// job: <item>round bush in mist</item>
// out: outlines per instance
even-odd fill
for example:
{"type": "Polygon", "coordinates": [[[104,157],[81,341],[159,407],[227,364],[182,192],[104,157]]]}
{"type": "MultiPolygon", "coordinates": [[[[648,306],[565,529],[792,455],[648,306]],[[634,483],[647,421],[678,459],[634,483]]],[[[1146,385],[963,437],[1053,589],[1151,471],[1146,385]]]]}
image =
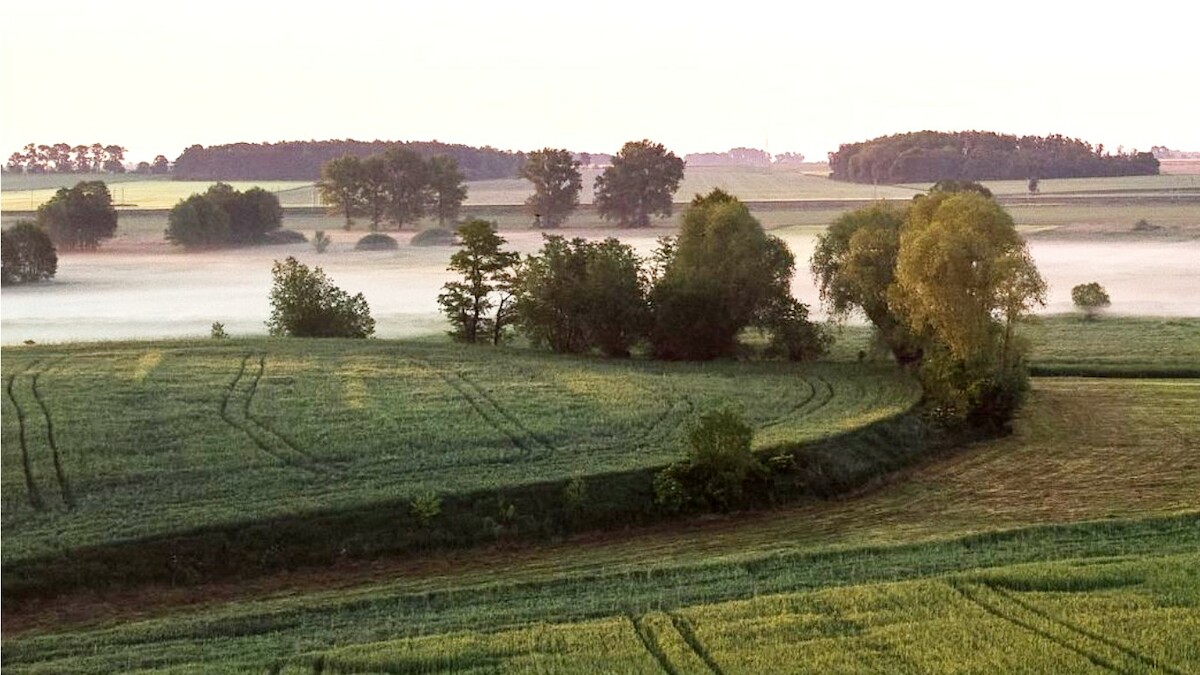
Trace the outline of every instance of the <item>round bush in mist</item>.
{"type": "Polygon", "coordinates": [[[292,230],[278,230],[269,232],[264,235],[264,243],[271,245],[277,245],[301,243],[306,243],[308,240],[304,234],[300,232],[292,230]]]}
{"type": "Polygon", "coordinates": [[[421,231],[412,237],[410,244],[414,246],[450,246],[455,245],[455,234],[451,230],[443,228],[430,228],[421,231]]]}
{"type": "Polygon", "coordinates": [[[355,246],[355,251],[371,251],[394,250],[399,248],[398,242],[393,237],[379,233],[373,233],[365,236],[358,241],[355,246]]]}

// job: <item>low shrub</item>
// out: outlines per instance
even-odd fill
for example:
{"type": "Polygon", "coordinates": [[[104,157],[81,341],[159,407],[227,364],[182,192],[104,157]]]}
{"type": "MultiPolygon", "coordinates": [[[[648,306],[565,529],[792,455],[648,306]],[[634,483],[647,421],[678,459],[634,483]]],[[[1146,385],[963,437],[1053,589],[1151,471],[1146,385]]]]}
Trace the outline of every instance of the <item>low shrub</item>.
{"type": "Polygon", "coordinates": [[[280,245],[302,243],[307,243],[307,238],[303,233],[292,230],[285,230],[281,229],[266,233],[263,238],[264,243],[270,245],[280,245]]]}
{"type": "Polygon", "coordinates": [[[456,244],[456,240],[455,233],[449,229],[441,228],[430,228],[421,231],[414,235],[410,241],[410,245],[417,246],[451,246],[456,244]]]}
{"type": "Polygon", "coordinates": [[[363,237],[355,244],[355,251],[374,251],[395,250],[399,248],[398,242],[392,237],[388,235],[379,233],[372,233],[363,237]]]}

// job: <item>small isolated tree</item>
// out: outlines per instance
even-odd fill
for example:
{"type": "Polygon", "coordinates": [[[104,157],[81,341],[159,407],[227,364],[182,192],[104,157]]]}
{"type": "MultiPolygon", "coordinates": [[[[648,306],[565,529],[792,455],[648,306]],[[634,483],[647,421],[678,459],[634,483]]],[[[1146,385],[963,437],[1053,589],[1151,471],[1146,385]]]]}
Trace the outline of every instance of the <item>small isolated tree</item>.
{"type": "Polygon", "coordinates": [[[57,247],[64,250],[86,249],[91,250],[99,247],[101,240],[113,237],[117,227],[117,212],[113,206],[110,192],[102,181],[83,181],[70,188],[62,188],[47,202],[37,209],[37,222],[48,234],[57,247]]]}
{"type": "Polygon", "coordinates": [[[651,216],[669,217],[672,212],[672,198],[684,176],[684,161],[661,145],[647,140],[626,143],[602,174],[596,180],[594,189],[596,207],[603,218],[618,221],[622,227],[649,227],[651,216]]]}
{"type": "Polygon", "coordinates": [[[0,234],[0,257],[2,257],[2,272],[0,272],[0,282],[4,285],[16,284],[49,279],[55,275],[57,270],[57,254],[52,241],[45,231],[29,220],[22,220],[0,234]]]}
{"type": "Polygon", "coordinates": [[[517,253],[501,250],[506,241],[497,234],[493,223],[475,218],[459,226],[460,250],[451,256],[449,270],[462,274],[462,280],[446,283],[437,301],[453,326],[450,335],[458,340],[473,344],[487,338],[497,345],[512,314],[506,306],[511,304],[511,270],[518,260],[517,253]]]}
{"type": "Polygon", "coordinates": [[[695,504],[722,511],[727,511],[745,503],[745,489],[752,480],[764,476],[766,471],[752,451],[753,431],[738,412],[728,407],[704,413],[687,431],[688,453],[685,461],[671,465],[656,478],[656,496],[660,504],[672,510],[695,504]]]}
{"type": "Polygon", "coordinates": [[[365,201],[363,192],[363,162],[357,157],[348,155],[331,160],[323,165],[321,171],[321,178],[317,185],[320,196],[331,212],[341,214],[345,220],[344,229],[349,230],[353,225],[353,218],[364,211],[365,201]]]}
{"type": "Polygon", "coordinates": [[[527,208],[533,213],[539,215],[542,226],[546,228],[558,228],[578,206],[582,182],[580,167],[582,162],[574,160],[569,150],[545,148],[529,154],[519,174],[533,184],[535,193],[526,200],[527,208]]]}
{"type": "Polygon", "coordinates": [[[272,336],[365,338],[374,334],[375,324],[364,296],[360,293],[352,296],[334,285],[319,266],[311,269],[289,256],[284,262],[274,262],[272,271],[274,283],[269,297],[272,309],[267,325],[272,336]]]}
{"type": "Polygon", "coordinates": [[[314,249],[318,254],[323,254],[328,248],[332,241],[330,236],[322,230],[317,230],[314,234],[312,242],[314,249]]]}
{"type": "Polygon", "coordinates": [[[461,206],[467,195],[467,188],[464,181],[464,176],[454,158],[446,156],[434,156],[427,163],[430,207],[440,226],[457,220],[461,206]]]}
{"type": "Polygon", "coordinates": [[[1027,188],[1029,194],[1036,194],[1040,192],[1040,179],[1036,177],[1032,177],[1028,179],[1027,188]]]}
{"type": "Polygon", "coordinates": [[[1071,294],[1074,305],[1084,312],[1085,320],[1095,320],[1103,310],[1111,305],[1111,300],[1105,289],[1097,282],[1077,285],[1072,288],[1071,294]]]}

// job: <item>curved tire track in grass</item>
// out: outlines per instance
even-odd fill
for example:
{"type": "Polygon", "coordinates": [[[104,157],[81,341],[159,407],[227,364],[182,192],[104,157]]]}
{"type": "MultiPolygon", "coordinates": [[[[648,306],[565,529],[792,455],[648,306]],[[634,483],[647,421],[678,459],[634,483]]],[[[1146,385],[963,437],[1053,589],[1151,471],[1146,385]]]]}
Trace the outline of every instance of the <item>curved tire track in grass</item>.
{"type": "Polygon", "coordinates": [[[1065,629],[1083,636],[1088,639],[1104,644],[1147,667],[1164,671],[1173,675],[1183,675],[1183,671],[1173,666],[1161,662],[1113,639],[1082,627],[1060,618],[1041,608],[1018,597],[1015,592],[1002,588],[995,584],[983,582],[988,588],[1008,601],[1019,606],[1025,610],[1065,629]]]}
{"type": "Polygon", "coordinates": [[[36,510],[41,510],[45,509],[45,503],[38,488],[32,472],[28,448],[26,420],[25,414],[13,391],[14,382],[17,376],[26,372],[37,365],[38,361],[37,361],[7,378],[5,390],[8,397],[17,413],[22,464],[28,498],[31,506],[36,510]]]}
{"type": "MultiPolygon", "coordinates": [[[[984,594],[995,591],[988,586],[955,580],[948,582],[949,587],[968,602],[989,614],[1061,647],[1077,654],[1098,667],[1112,672],[1123,673],[1128,671],[1088,647],[1093,645],[1079,645],[1078,634],[1071,635],[1077,639],[1073,640],[1054,634],[1042,627],[1037,626],[1029,617],[1021,618],[1012,609],[1003,607],[1003,598],[999,601],[995,598],[985,599],[984,594]]],[[[1049,621],[1055,626],[1065,629],[1070,633],[1075,633],[1057,622],[1049,621]]]]}
{"type": "Polygon", "coordinates": [[[41,372],[33,374],[31,380],[31,390],[45,420],[48,444],[50,448],[56,476],[64,504],[69,511],[77,506],[62,463],[61,457],[54,434],[54,427],[49,408],[38,389],[38,378],[50,370],[51,366],[41,372]]]}
{"type": "Polygon", "coordinates": [[[649,627],[645,625],[641,617],[631,613],[627,615],[635,633],[647,651],[657,662],[664,672],[670,675],[679,675],[677,669],[672,665],[663,651],[649,627]]]}
{"type": "MultiPolygon", "coordinates": [[[[258,430],[259,425],[248,414],[253,390],[247,395],[241,409],[244,416],[242,421],[235,419],[230,405],[240,383],[246,375],[247,365],[254,355],[246,353],[242,359],[237,373],[224,392],[219,410],[221,419],[230,426],[242,432],[261,450],[285,465],[307,471],[316,474],[321,472],[306,462],[299,462],[285,453],[271,447],[267,439],[261,438],[262,432],[258,430]]],[[[256,376],[261,377],[261,368],[256,376]]],[[[252,386],[256,388],[257,378],[252,386]]]]}
{"type": "Polygon", "coordinates": [[[674,612],[667,612],[668,616],[676,630],[696,655],[702,660],[712,673],[716,675],[724,675],[724,671],[707,650],[697,636],[691,623],[686,617],[674,612]]]}
{"type": "Polygon", "coordinates": [[[258,390],[258,386],[265,371],[265,355],[261,355],[258,361],[258,369],[254,376],[248,393],[243,403],[243,411],[246,419],[264,433],[278,441],[290,451],[301,458],[300,463],[309,465],[324,471],[332,471],[331,467],[324,465],[321,461],[288,437],[267,424],[261,419],[253,414],[252,409],[253,399],[258,390]]]}

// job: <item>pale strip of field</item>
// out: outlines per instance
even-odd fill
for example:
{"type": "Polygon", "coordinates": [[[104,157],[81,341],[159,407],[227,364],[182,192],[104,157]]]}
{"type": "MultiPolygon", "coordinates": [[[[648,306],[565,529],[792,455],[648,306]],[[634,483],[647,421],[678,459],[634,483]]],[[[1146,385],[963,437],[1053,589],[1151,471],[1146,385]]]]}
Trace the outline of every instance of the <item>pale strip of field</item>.
{"type": "MultiPolygon", "coordinates": [[[[1200,175],[1190,174],[1179,174],[1171,175],[1164,174],[1153,176],[1141,176],[1045,179],[1040,180],[1038,188],[1040,194],[1061,194],[1065,193],[1088,194],[1103,194],[1117,192],[1173,192],[1177,191],[1200,192],[1200,175]]],[[[1028,194],[1028,182],[1024,180],[1004,180],[1002,181],[982,181],[983,185],[989,189],[996,195],[1021,195],[1028,194]]],[[[927,190],[933,183],[918,183],[903,186],[914,189],[927,190]]]]}

